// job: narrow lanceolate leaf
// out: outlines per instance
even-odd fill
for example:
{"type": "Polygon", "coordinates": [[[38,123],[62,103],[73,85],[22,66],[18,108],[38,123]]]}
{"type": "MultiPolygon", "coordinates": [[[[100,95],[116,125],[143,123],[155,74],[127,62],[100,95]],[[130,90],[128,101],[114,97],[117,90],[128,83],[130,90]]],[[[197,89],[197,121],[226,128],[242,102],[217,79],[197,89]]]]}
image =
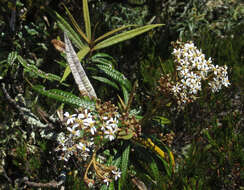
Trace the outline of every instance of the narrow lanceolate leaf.
{"type": "Polygon", "coordinates": [[[97,44],[93,49],[94,50],[96,50],[104,48],[115,44],[132,38],[136,36],[144,33],[148,31],[153,29],[154,28],[161,26],[163,26],[163,24],[155,24],[153,25],[148,25],[141,27],[128,31],[118,34],[103,41],[97,44]]]}
{"type": "Polygon", "coordinates": [[[75,45],[77,48],[82,49],[84,45],[78,34],[77,34],[66,20],[60,15],[56,12],[55,11],[53,15],[53,12],[51,12],[51,15],[54,16],[57,21],[58,26],[63,30],[72,41],[75,45]]]}
{"type": "Polygon", "coordinates": [[[106,74],[112,78],[113,79],[117,81],[121,86],[125,86],[128,90],[131,90],[131,84],[129,80],[121,73],[118,71],[114,69],[110,66],[98,64],[96,66],[106,74]]]}
{"type": "Polygon", "coordinates": [[[62,79],[58,76],[50,73],[46,73],[40,70],[34,65],[28,64],[21,56],[17,56],[18,60],[25,69],[25,71],[26,71],[32,74],[36,74],[35,75],[45,79],[52,80],[50,81],[54,80],[59,81],[62,79]]]}
{"type": "Polygon", "coordinates": [[[91,40],[91,31],[90,18],[89,13],[88,2],[87,0],[83,0],[83,12],[85,25],[86,31],[86,35],[89,40],[91,40]]]}
{"type": "Polygon", "coordinates": [[[112,35],[120,31],[128,28],[133,26],[137,26],[135,25],[126,25],[128,26],[123,26],[121,27],[106,33],[103,35],[97,38],[94,42],[94,43],[98,43],[96,42],[103,40],[104,38],[108,38],[107,37],[112,35]]]}
{"type": "Polygon", "coordinates": [[[90,48],[88,46],[84,46],[77,54],[79,61],[82,61],[86,55],[90,52],[90,48]]]}
{"type": "Polygon", "coordinates": [[[114,65],[116,62],[116,60],[111,56],[107,54],[103,53],[97,53],[90,58],[91,62],[98,63],[112,67],[111,66],[113,67],[113,63],[114,65]]]}
{"type": "Polygon", "coordinates": [[[97,76],[93,76],[91,77],[101,82],[109,85],[117,89],[118,91],[119,89],[119,88],[117,84],[106,78],[97,76]]]}
{"type": "Polygon", "coordinates": [[[43,95],[56,100],[62,102],[72,105],[76,106],[77,107],[90,108],[88,109],[94,110],[95,108],[95,102],[83,99],[80,98],[76,96],[69,92],[63,91],[58,89],[54,89],[46,90],[44,86],[40,85],[39,85],[32,86],[32,88],[39,93],[43,95]]]}
{"type": "Polygon", "coordinates": [[[68,65],[65,69],[64,73],[61,80],[60,79],[60,83],[61,83],[66,80],[66,79],[69,75],[71,72],[70,68],[68,65]]]}
{"type": "MultiPolygon", "coordinates": [[[[127,89],[123,86],[121,86],[123,94],[124,99],[124,103],[127,105],[128,105],[129,98],[129,94],[127,89]]],[[[126,109],[127,106],[124,108],[126,109]]]]}
{"type": "Polygon", "coordinates": [[[126,181],[127,171],[128,171],[129,157],[130,149],[130,145],[128,145],[125,149],[123,153],[122,153],[121,168],[120,166],[121,170],[121,178],[119,180],[119,190],[122,190],[124,185],[126,181]]]}
{"type": "Polygon", "coordinates": [[[152,160],[150,164],[149,164],[151,173],[157,183],[160,183],[160,175],[159,170],[157,164],[153,158],[152,159],[152,160]]]}
{"type": "Polygon", "coordinates": [[[79,31],[79,33],[86,42],[89,43],[89,40],[88,39],[82,30],[79,26],[78,23],[77,23],[72,15],[65,5],[63,3],[63,5],[65,8],[66,12],[68,15],[73,25],[77,31],[78,33],[79,31]]]}
{"type": "Polygon", "coordinates": [[[65,42],[65,48],[67,59],[67,61],[69,65],[74,78],[76,83],[77,84],[80,91],[83,95],[88,95],[91,99],[92,97],[97,98],[96,94],[81,64],[77,56],[69,39],[66,34],[64,34],[65,42]]]}

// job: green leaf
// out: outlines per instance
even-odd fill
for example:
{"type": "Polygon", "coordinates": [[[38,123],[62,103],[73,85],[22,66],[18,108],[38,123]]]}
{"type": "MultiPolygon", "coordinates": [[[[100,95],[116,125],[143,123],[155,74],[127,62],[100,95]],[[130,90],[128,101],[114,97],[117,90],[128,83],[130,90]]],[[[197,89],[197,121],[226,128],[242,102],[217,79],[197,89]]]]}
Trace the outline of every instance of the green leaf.
{"type": "Polygon", "coordinates": [[[87,0],[83,0],[83,13],[85,25],[87,38],[90,40],[91,40],[91,29],[90,18],[89,11],[88,2],[87,0]]]}
{"type": "Polygon", "coordinates": [[[100,190],[107,190],[109,187],[105,184],[101,186],[100,190]]]}
{"type": "Polygon", "coordinates": [[[110,66],[103,65],[99,64],[96,65],[96,66],[105,73],[113,79],[117,81],[121,86],[125,86],[128,90],[131,90],[131,84],[129,80],[121,73],[118,71],[114,69],[110,66]]]}
{"type": "Polygon", "coordinates": [[[152,25],[148,25],[144,26],[128,31],[118,34],[103,41],[97,44],[92,50],[96,50],[104,48],[115,44],[132,38],[136,36],[144,33],[148,31],[153,29],[154,28],[161,26],[163,26],[163,24],[156,24],[152,25]]]}
{"type": "Polygon", "coordinates": [[[99,63],[110,67],[113,67],[113,63],[109,60],[102,58],[98,58],[94,59],[91,59],[91,61],[95,63],[99,63]]]}
{"type": "Polygon", "coordinates": [[[97,53],[90,58],[93,60],[95,60],[101,58],[107,58],[107,60],[110,59],[114,62],[115,62],[114,58],[111,56],[105,53],[97,53]]]}
{"type": "Polygon", "coordinates": [[[129,100],[129,94],[127,89],[123,86],[121,86],[123,94],[124,100],[125,105],[127,105],[129,100]]]}
{"type": "Polygon", "coordinates": [[[137,26],[135,25],[126,25],[128,26],[123,26],[121,27],[106,33],[95,40],[94,43],[98,43],[96,42],[100,41],[105,38],[109,36],[113,35],[113,34],[125,29],[130,28],[128,27],[137,26]]]}
{"type": "Polygon", "coordinates": [[[17,53],[18,52],[14,51],[10,53],[9,53],[7,61],[9,65],[12,65],[16,59],[17,57],[17,53]]]}
{"type": "Polygon", "coordinates": [[[114,181],[112,181],[109,185],[109,190],[114,190],[115,188],[114,181]]]}
{"type": "Polygon", "coordinates": [[[118,88],[117,84],[106,78],[97,76],[93,76],[91,77],[101,82],[109,85],[117,89],[118,90],[119,90],[119,86],[118,88]]]}
{"type": "Polygon", "coordinates": [[[123,131],[123,129],[118,133],[118,137],[116,138],[121,139],[128,140],[132,138],[134,135],[134,134],[133,130],[129,129],[124,129],[123,131]]]}
{"type": "Polygon", "coordinates": [[[165,146],[166,151],[167,149],[168,156],[170,160],[169,165],[170,163],[170,168],[172,171],[173,172],[174,171],[175,163],[175,159],[173,153],[170,149],[165,146]]]}
{"type": "Polygon", "coordinates": [[[79,31],[79,33],[86,42],[89,43],[89,41],[87,37],[79,26],[78,24],[70,12],[64,4],[63,5],[65,8],[66,12],[68,15],[73,25],[77,31],[78,33],[79,31]]]}
{"type": "Polygon", "coordinates": [[[67,36],[70,38],[77,48],[81,49],[85,46],[84,45],[79,36],[73,29],[65,19],[60,15],[57,12],[49,11],[52,16],[54,17],[57,22],[58,26],[65,32],[66,32],[67,36]]]}
{"type": "Polygon", "coordinates": [[[157,121],[163,125],[165,124],[169,124],[172,122],[170,120],[162,116],[156,116],[153,120],[157,121]]]}
{"type": "Polygon", "coordinates": [[[35,65],[31,65],[26,62],[21,56],[19,56],[17,57],[22,66],[24,67],[26,71],[32,74],[36,74],[35,75],[40,77],[43,78],[53,81],[52,80],[60,81],[61,79],[62,78],[58,76],[50,73],[46,73],[38,69],[35,65]]]}
{"type": "Polygon", "coordinates": [[[129,146],[129,143],[123,152],[122,155],[121,165],[120,170],[121,168],[121,178],[119,180],[119,190],[122,190],[124,185],[126,181],[127,174],[129,162],[130,144],[129,146]]]}
{"type": "Polygon", "coordinates": [[[95,102],[86,99],[82,99],[69,92],[64,91],[57,89],[45,90],[45,87],[41,85],[36,85],[31,87],[39,93],[48,97],[56,100],[62,102],[72,105],[76,106],[77,107],[82,107],[87,108],[93,110],[95,109],[95,102]]]}
{"type": "Polygon", "coordinates": [[[97,54],[91,57],[90,60],[95,63],[98,63],[109,66],[110,67],[112,66],[113,68],[113,63],[117,63],[116,62],[113,57],[110,56],[110,55],[102,53],[97,53],[97,54]]]}
{"type": "Polygon", "coordinates": [[[153,173],[154,178],[159,185],[160,181],[160,175],[158,167],[154,159],[152,158],[150,159],[152,159],[150,163],[150,170],[152,175],[153,173]]]}
{"type": "Polygon", "coordinates": [[[61,80],[60,79],[60,83],[61,83],[66,80],[66,79],[69,75],[71,72],[70,68],[68,65],[65,70],[61,80]]]}
{"type": "Polygon", "coordinates": [[[86,55],[90,52],[90,48],[88,46],[84,46],[77,54],[77,55],[79,59],[79,61],[82,61],[86,55]]]}

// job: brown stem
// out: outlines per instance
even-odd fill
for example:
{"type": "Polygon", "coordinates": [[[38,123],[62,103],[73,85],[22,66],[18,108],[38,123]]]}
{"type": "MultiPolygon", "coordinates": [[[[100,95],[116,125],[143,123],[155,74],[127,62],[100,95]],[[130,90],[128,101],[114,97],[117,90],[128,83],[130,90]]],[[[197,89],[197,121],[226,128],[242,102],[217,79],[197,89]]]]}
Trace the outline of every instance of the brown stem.
{"type": "Polygon", "coordinates": [[[49,182],[45,183],[37,182],[33,182],[29,181],[28,177],[24,177],[22,180],[22,182],[29,186],[36,187],[48,187],[57,188],[63,184],[64,184],[65,180],[66,180],[66,176],[64,172],[60,175],[61,180],[60,178],[60,181],[57,181],[53,180],[49,182]]]}

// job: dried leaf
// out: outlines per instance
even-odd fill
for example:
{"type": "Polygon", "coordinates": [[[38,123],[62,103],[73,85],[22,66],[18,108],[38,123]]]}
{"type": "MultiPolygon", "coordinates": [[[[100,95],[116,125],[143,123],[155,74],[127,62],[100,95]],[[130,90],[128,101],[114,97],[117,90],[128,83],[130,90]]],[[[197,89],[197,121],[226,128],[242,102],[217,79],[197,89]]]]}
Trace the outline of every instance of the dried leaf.
{"type": "Polygon", "coordinates": [[[147,190],[147,188],[145,184],[140,180],[138,178],[134,177],[133,179],[132,177],[132,182],[136,185],[139,190],[147,190]]]}
{"type": "Polygon", "coordinates": [[[65,44],[60,40],[54,39],[52,40],[51,41],[51,42],[55,48],[57,50],[63,53],[65,52],[65,44]]]}

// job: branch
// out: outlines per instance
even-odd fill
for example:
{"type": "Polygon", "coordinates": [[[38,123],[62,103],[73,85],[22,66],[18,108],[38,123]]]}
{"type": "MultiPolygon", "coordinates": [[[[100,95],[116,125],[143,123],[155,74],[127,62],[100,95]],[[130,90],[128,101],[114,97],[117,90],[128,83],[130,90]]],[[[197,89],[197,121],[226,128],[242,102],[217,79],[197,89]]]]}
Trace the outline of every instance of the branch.
{"type": "Polygon", "coordinates": [[[3,175],[11,185],[12,184],[13,184],[12,180],[10,179],[5,170],[3,166],[2,169],[3,175]]]}
{"type": "MultiPolygon", "coordinates": [[[[57,188],[63,184],[64,184],[66,179],[66,175],[65,172],[62,172],[60,176],[59,175],[60,180],[58,181],[53,180],[49,182],[45,183],[37,182],[33,182],[29,181],[28,177],[24,177],[21,181],[23,183],[24,183],[29,186],[34,187],[48,187],[57,188]]],[[[61,188],[64,189],[64,187],[61,188]]]]}
{"type": "Polygon", "coordinates": [[[39,127],[41,128],[45,128],[49,125],[48,124],[44,124],[39,120],[37,116],[33,114],[30,110],[24,107],[21,107],[15,100],[11,98],[6,89],[4,83],[1,83],[1,88],[5,97],[10,104],[17,110],[25,122],[30,125],[34,125],[39,127]]]}
{"type": "Polygon", "coordinates": [[[5,87],[5,83],[1,82],[0,84],[0,88],[1,88],[6,99],[14,109],[18,111],[19,114],[23,120],[27,125],[34,126],[44,129],[41,133],[40,133],[42,137],[44,137],[48,139],[53,138],[55,138],[55,134],[51,132],[50,134],[49,130],[55,128],[54,125],[59,125],[61,126],[62,124],[59,119],[57,119],[52,116],[48,117],[47,120],[44,121],[48,122],[46,124],[41,122],[38,116],[37,116],[31,112],[31,110],[25,107],[21,107],[9,94],[5,87]]]}

